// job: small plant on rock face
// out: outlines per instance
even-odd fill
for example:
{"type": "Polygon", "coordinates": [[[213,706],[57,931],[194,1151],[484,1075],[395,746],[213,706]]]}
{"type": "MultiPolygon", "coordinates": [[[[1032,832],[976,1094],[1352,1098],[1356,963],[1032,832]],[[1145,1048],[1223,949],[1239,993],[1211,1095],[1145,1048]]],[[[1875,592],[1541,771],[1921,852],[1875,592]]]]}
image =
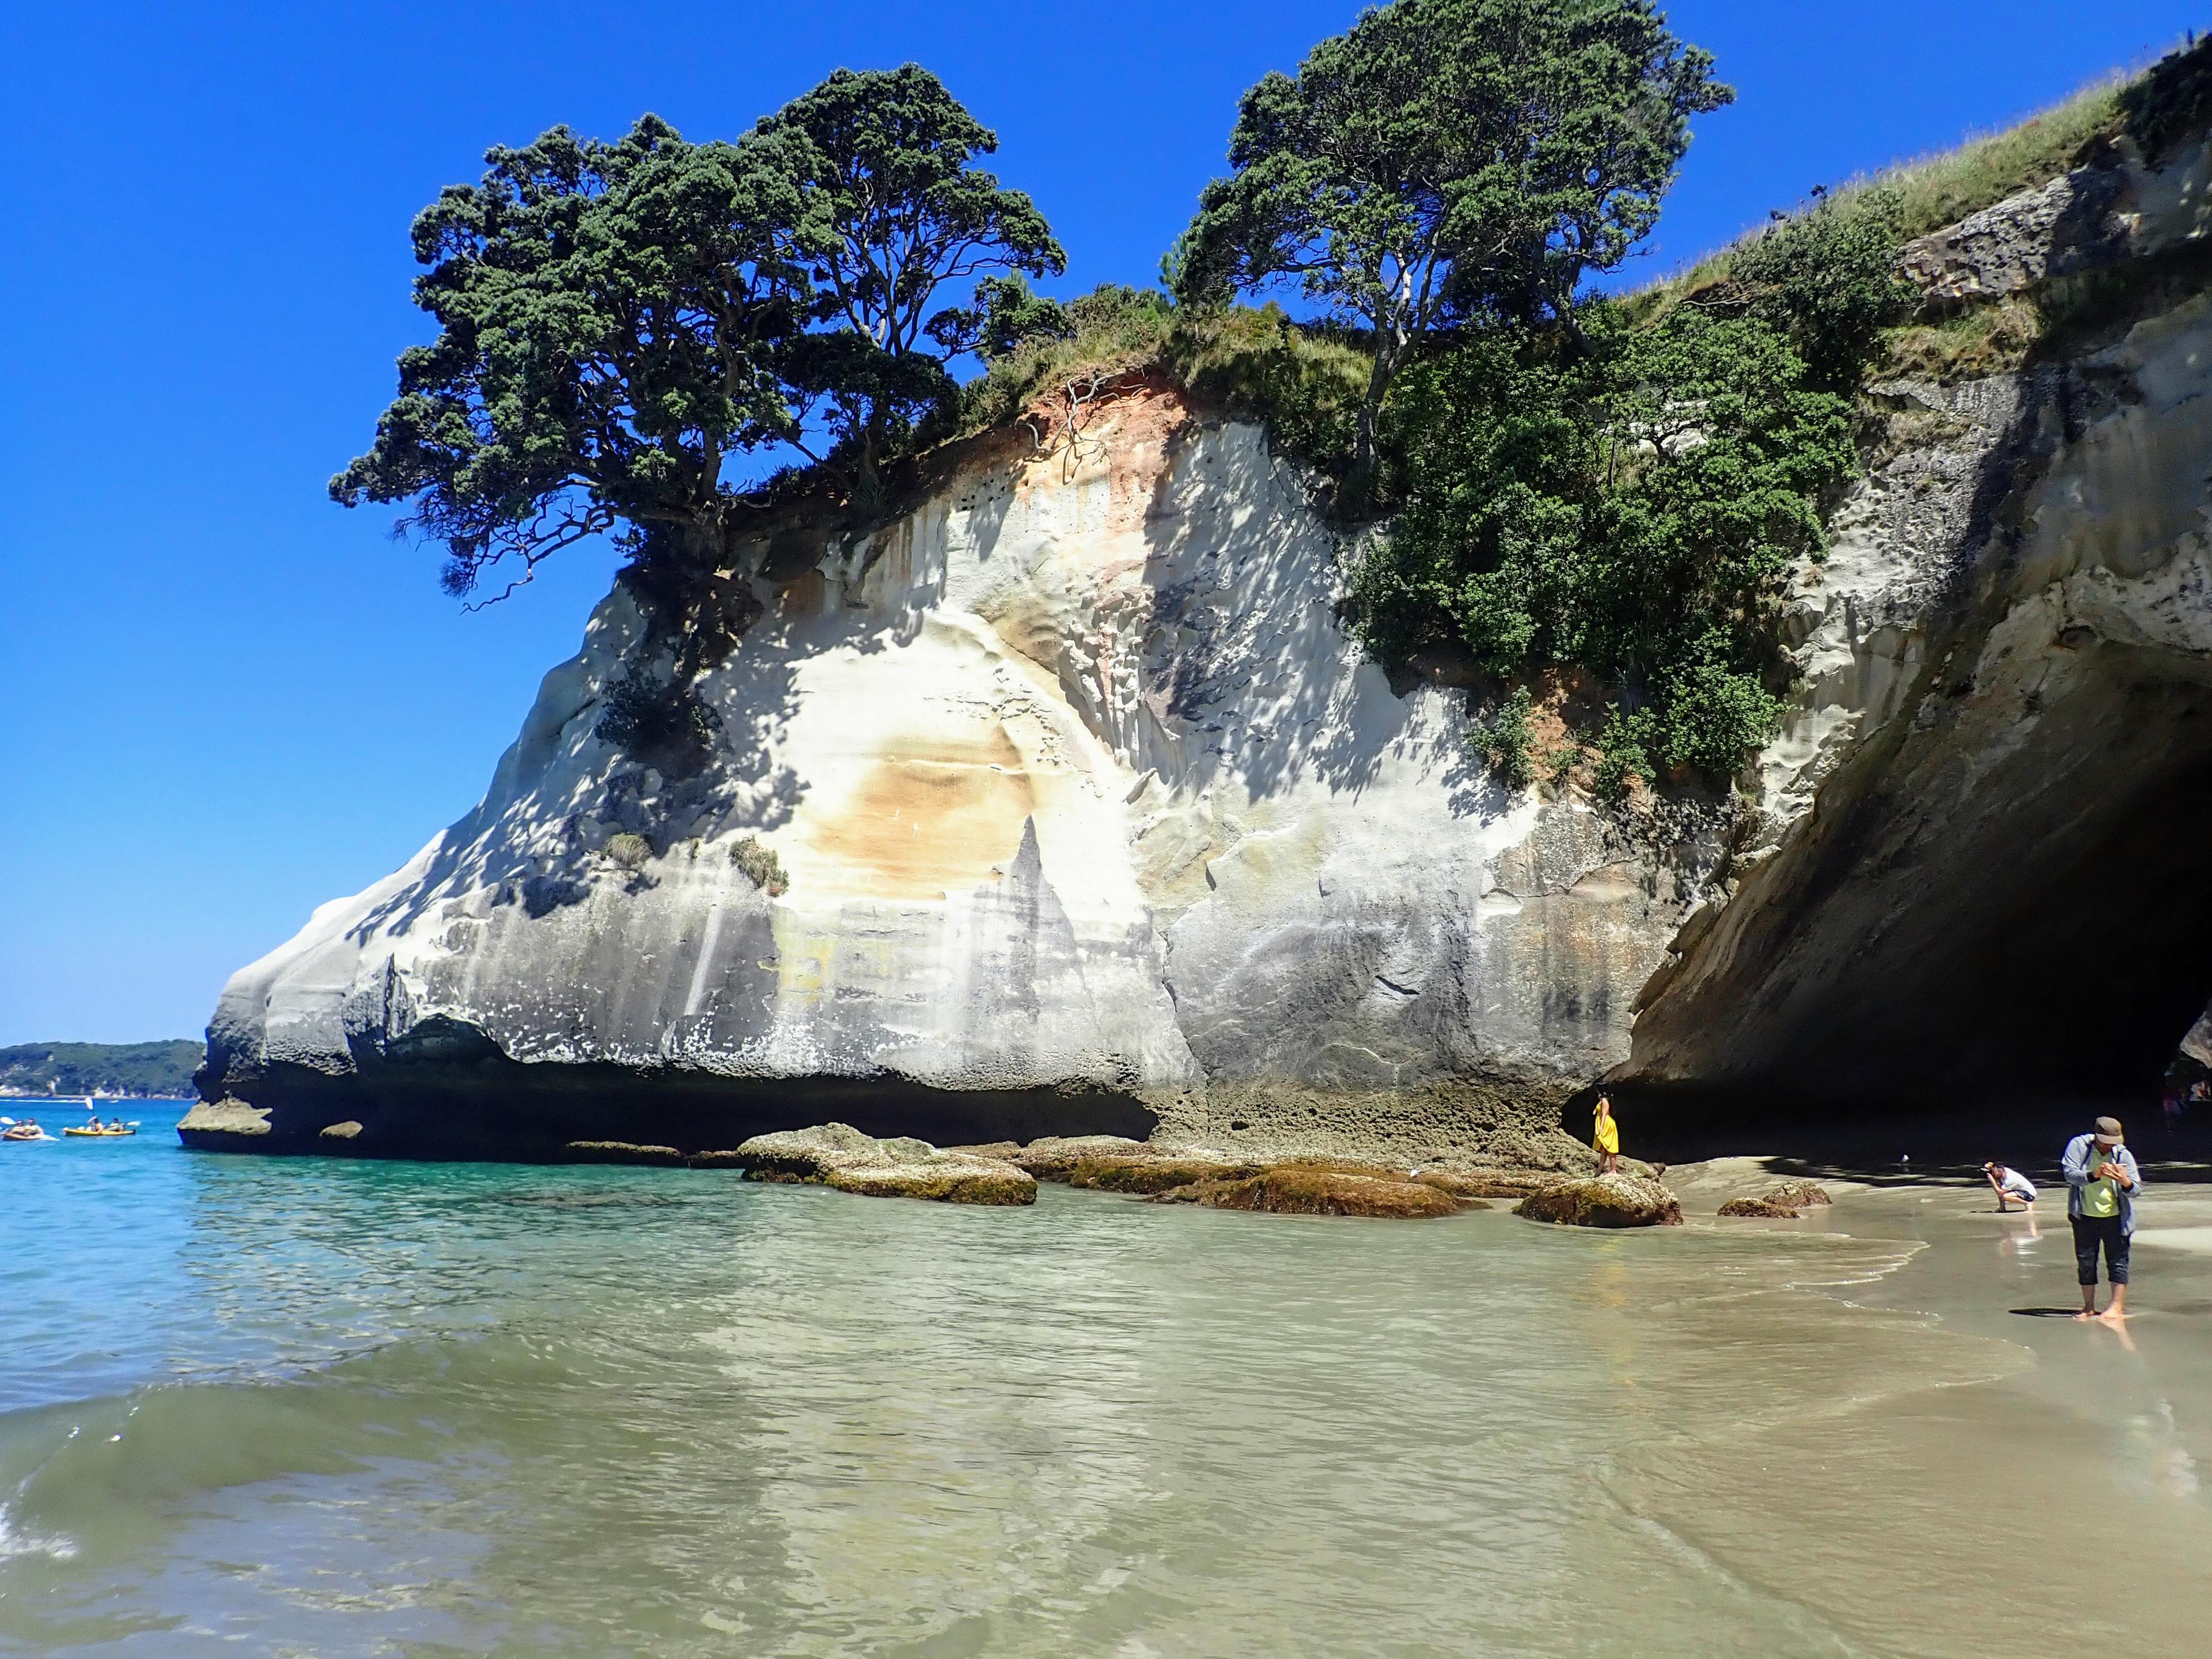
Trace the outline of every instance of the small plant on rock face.
{"type": "Polygon", "coordinates": [[[1595,791],[1601,799],[1616,805],[1626,802],[1638,779],[1649,783],[1656,775],[1646,746],[1650,738],[1652,724],[1648,710],[1625,715],[1617,709],[1599,738],[1600,757],[1593,776],[1595,791]]]}
{"type": "Polygon", "coordinates": [[[770,898],[782,896],[788,889],[788,880],[778,854],[750,835],[740,839],[731,849],[731,860],[745,877],[770,898]]]}
{"type": "Polygon", "coordinates": [[[1486,720],[1473,723],[1468,734],[1468,747],[1485,757],[1492,769],[1510,788],[1524,788],[1535,778],[1534,741],[1528,723],[1534,704],[1531,691],[1525,686],[1517,689],[1486,720]]]}
{"type": "Polygon", "coordinates": [[[611,860],[625,868],[634,870],[639,868],[653,856],[651,843],[644,836],[631,832],[619,832],[610,837],[603,850],[611,860]]]}

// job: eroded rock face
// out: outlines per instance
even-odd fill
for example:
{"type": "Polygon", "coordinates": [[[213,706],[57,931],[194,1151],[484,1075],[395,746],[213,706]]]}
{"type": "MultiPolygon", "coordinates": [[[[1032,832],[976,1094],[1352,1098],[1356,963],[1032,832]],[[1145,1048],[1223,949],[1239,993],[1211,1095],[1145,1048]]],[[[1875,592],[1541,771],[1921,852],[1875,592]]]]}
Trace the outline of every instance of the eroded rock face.
{"type": "Polygon", "coordinates": [[[1428,686],[1399,696],[1340,625],[1337,550],[1297,474],[1253,427],[1207,422],[1157,388],[1109,403],[1076,447],[1032,457],[981,442],[916,512],[873,535],[757,548],[723,612],[756,619],[696,688],[712,730],[703,760],[678,775],[599,737],[611,687],[664,676],[672,662],[627,587],[599,607],[580,657],[553,672],[483,803],[391,878],[320,910],[299,937],[233,979],[213,1019],[205,1088],[266,1110],[269,1146],[331,1150],[321,1128],[357,1122],[347,1152],[561,1157],[570,1142],[610,1140],[696,1152],[834,1116],[872,1134],[919,1133],[941,1144],[1107,1133],[1273,1159],[1301,1152],[1574,1166],[1588,1154],[1557,1133],[1563,1097],[1627,1053],[1629,1009],[1720,850],[1719,832],[1694,821],[1660,854],[1584,804],[1508,795],[1467,754],[1462,693],[1428,686]],[[780,860],[785,890],[760,890],[732,855],[780,860]]]}
{"type": "Polygon", "coordinates": [[[1036,1181],[1010,1163],[967,1152],[939,1149],[912,1138],[875,1139],[841,1123],[756,1136],[736,1148],[736,1157],[749,1180],[823,1185],[858,1195],[912,1198],[983,1206],[1018,1206],[1035,1203],[1036,1181]]]}
{"type": "Polygon", "coordinates": [[[2154,256],[2212,233],[2212,149],[2201,138],[2151,167],[2130,146],[2005,200],[1905,247],[1900,261],[1901,272],[1931,296],[1942,301],[1994,300],[2021,291],[2051,278],[2081,275],[2154,256]]]}

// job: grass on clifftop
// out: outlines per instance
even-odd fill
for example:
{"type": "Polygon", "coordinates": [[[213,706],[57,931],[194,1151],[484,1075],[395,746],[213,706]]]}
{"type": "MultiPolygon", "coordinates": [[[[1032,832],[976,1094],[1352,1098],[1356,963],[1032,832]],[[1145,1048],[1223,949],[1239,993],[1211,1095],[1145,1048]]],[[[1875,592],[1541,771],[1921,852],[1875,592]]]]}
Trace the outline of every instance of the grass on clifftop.
{"type": "MultiPolygon", "coordinates": [[[[2212,35],[2131,76],[2111,75],[2008,129],[1849,183],[1799,214],[1784,216],[1627,298],[1623,305],[1639,323],[1654,322],[1691,297],[1726,286],[1771,238],[1817,214],[1872,227],[1900,246],[2094,161],[2124,138],[2155,167],[2179,144],[2212,126],[2212,35]]],[[[1879,375],[1973,379],[2016,369],[2038,357],[2094,346],[2106,331],[2203,288],[2202,261],[2182,256],[2094,278],[2050,283],[2032,293],[1900,321],[1890,330],[1879,375]]]]}
{"type": "Polygon", "coordinates": [[[1176,307],[1165,295],[1110,283],[1069,304],[1070,337],[1032,339],[996,362],[963,392],[960,436],[1012,425],[1041,398],[1053,404],[1095,396],[1124,376],[1164,373],[1204,404],[1264,422],[1278,445],[1327,473],[1350,456],[1354,419],[1372,361],[1357,338],[1341,331],[1297,324],[1274,304],[1202,311],[1176,307]]]}

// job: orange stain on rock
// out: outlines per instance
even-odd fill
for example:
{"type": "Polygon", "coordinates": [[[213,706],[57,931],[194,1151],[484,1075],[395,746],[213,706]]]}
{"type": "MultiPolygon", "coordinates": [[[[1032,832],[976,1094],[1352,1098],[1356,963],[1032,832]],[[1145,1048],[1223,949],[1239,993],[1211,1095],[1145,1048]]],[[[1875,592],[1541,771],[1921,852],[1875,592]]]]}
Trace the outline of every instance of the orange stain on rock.
{"type": "Polygon", "coordinates": [[[994,726],[974,735],[933,734],[890,745],[870,763],[857,789],[830,822],[815,827],[808,838],[816,854],[844,868],[852,887],[875,897],[927,898],[988,884],[1018,850],[1025,822],[1036,810],[1036,796],[1023,759],[1002,728],[994,726]]]}

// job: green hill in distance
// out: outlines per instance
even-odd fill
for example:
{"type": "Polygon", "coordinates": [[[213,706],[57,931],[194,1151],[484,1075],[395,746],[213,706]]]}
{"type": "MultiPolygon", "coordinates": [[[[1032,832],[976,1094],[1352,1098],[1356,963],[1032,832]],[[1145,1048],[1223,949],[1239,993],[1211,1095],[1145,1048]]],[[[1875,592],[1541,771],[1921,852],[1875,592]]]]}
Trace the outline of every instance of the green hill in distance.
{"type": "Polygon", "coordinates": [[[179,1040],[128,1044],[35,1043],[0,1048],[0,1097],[100,1095],[131,1097],[183,1097],[192,1093],[189,1079],[204,1053],[200,1041],[179,1040]]]}

